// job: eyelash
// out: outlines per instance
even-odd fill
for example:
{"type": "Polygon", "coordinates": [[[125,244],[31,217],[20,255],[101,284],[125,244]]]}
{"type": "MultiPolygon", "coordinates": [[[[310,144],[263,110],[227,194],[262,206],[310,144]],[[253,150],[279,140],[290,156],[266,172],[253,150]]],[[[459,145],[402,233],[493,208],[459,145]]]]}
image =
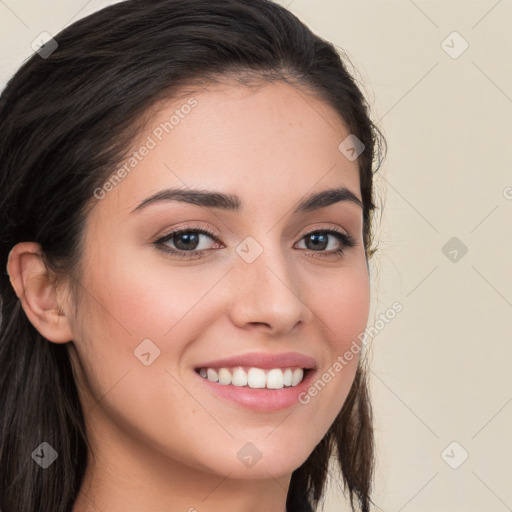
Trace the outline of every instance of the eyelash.
{"type": "MultiPolygon", "coordinates": [[[[171,249],[165,244],[175,236],[184,233],[198,233],[206,235],[210,237],[217,242],[219,242],[215,234],[207,228],[196,228],[187,226],[173,231],[151,243],[159,249],[170,254],[184,258],[204,257],[206,252],[213,249],[186,251],[171,249]]],[[[311,251],[309,252],[324,254],[321,258],[326,257],[336,257],[340,258],[344,253],[345,249],[356,246],[355,241],[353,237],[334,228],[331,227],[323,229],[322,228],[314,230],[305,234],[300,240],[306,237],[314,234],[325,233],[333,235],[341,244],[340,248],[332,251],[311,251]]],[[[320,256],[311,256],[315,258],[320,256]]]]}

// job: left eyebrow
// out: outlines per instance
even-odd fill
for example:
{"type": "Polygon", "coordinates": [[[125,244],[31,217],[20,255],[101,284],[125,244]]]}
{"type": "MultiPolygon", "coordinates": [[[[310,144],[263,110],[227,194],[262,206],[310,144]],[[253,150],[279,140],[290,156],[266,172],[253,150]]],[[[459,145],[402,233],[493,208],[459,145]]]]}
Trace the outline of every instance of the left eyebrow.
{"type": "MultiPolygon", "coordinates": [[[[159,192],[142,201],[138,206],[130,212],[133,213],[153,204],[161,202],[174,201],[197,205],[202,207],[219,209],[238,212],[242,211],[243,203],[239,196],[204,190],[194,190],[170,188],[159,192]]],[[[354,193],[345,187],[338,187],[340,188],[329,189],[312,194],[303,199],[295,208],[293,212],[294,214],[312,211],[329,206],[338,202],[345,201],[351,202],[363,208],[363,203],[354,193]]]]}
{"type": "Polygon", "coordinates": [[[326,207],[341,201],[348,201],[354,203],[362,208],[363,208],[363,203],[354,193],[345,187],[341,187],[333,189],[329,189],[316,193],[312,194],[301,201],[294,211],[294,213],[301,213],[315,210],[326,207]]]}

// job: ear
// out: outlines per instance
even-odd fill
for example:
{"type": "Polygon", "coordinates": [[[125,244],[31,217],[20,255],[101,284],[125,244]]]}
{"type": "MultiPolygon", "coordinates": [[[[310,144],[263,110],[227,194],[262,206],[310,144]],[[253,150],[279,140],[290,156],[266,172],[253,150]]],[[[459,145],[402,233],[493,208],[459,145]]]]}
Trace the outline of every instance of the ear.
{"type": "Polygon", "coordinates": [[[59,303],[59,291],[54,285],[50,271],[46,266],[43,259],[41,246],[33,242],[21,242],[14,246],[10,252],[7,265],[7,271],[10,277],[10,281],[16,293],[29,320],[42,336],[55,343],[65,343],[73,339],[71,326],[59,303]]]}

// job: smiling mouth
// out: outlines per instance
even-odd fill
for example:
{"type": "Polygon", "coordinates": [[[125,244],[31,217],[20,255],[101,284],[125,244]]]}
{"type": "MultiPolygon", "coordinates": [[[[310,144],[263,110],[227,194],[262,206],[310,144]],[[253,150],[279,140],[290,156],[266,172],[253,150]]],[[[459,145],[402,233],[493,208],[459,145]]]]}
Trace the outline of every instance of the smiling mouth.
{"type": "Polygon", "coordinates": [[[312,370],[307,368],[292,367],[265,369],[255,367],[239,366],[229,368],[225,367],[215,368],[196,368],[195,372],[205,379],[222,385],[256,389],[264,389],[277,390],[285,388],[294,387],[300,384],[312,370]]]}

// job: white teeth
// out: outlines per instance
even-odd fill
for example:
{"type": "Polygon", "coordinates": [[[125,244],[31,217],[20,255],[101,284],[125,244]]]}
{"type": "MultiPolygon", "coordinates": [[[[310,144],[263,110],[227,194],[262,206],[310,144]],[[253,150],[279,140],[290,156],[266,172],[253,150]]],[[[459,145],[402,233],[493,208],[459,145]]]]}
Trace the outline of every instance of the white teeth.
{"type": "Polygon", "coordinates": [[[299,369],[294,370],[292,378],[292,386],[294,386],[301,382],[303,377],[303,371],[301,368],[297,368],[299,369]]]}
{"type": "Polygon", "coordinates": [[[231,384],[237,386],[246,386],[248,382],[248,377],[246,373],[243,369],[239,368],[238,368],[234,370],[231,384]]]}
{"type": "Polygon", "coordinates": [[[225,368],[220,368],[219,372],[218,373],[218,380],[220,384],[227,385],[231,384],[231,373],[225,368]]]}
{"type": "Polygon", "coordinates": [[[253,388],[281,389],[284,387],[296,386],[303,380],[304,372],[302,368],[286,368],[284,371],[279,368],[265,370],[253,367],[248,369],[248,371],[241,367],[237,367],[231,370],[226,368],[219,368],[218,371],[212,368],[201,368],[199,373],[202,377],[214,382],[224,385],[232,385],[240,387],[246,386],[253,388]]]}
{"type": "Polygon", "coordinates": [[[268,372],[267,377],[267,382],[266,384],[268,388],[273,389],[280,389],[284,387],[284,379],[283,372],[279,369],[273,369],[268,372]]]}
{"type": "Polygon", "coordinates": [[[213,369],[209,369],[211,368],[207,369],[207,379],[211,381],[216,382],[218,381],[218,376],[217,372],[213,369]]]}
{"type": "Polygon", "coordinates": [[[266,387],[266,376],[264,370],[257,368],[250,368],[248,372],[248,386],[251,388],[262,388],[266,387]]]}

